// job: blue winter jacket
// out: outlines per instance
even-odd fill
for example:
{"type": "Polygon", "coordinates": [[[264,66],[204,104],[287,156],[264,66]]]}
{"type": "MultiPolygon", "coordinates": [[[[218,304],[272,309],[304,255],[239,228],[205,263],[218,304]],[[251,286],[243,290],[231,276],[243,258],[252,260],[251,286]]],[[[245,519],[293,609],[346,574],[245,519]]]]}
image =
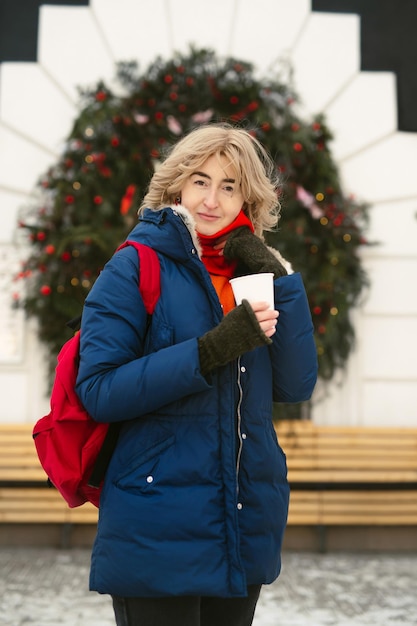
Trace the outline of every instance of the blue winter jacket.
{"type": "Polygon", "coordinates": [[[198,255],[195,236],[175,209],[169,207],[158,211],[146,211],[128,238],[153,246],[159,257],[161,273],[161,294],[149,325],[138,287],[138,255],[132,246],[117,252],[105,267],[86,299],[82,322],[80,367],[77,382],[78,395],[93,418],[101,422],[122,422],[120,437],[109,467],[101,497],[97,535],[93,549],[90,589],[119,596],[150,597],[177,595],[244,596],[248,584],[272,583],[279,574],[281,545],[287,517],[289,495],[284,454],[278,444],[271,418],[273,401],[297,402],[309,399],[315,385],[317,365],[311,318],[300,274],[293,274],[275,280],[275,303],[280,315],[272,345],[255,349],[206,377],[201,374],[197,339],[222,321],[222,308],[208,273],[198,255]]]}

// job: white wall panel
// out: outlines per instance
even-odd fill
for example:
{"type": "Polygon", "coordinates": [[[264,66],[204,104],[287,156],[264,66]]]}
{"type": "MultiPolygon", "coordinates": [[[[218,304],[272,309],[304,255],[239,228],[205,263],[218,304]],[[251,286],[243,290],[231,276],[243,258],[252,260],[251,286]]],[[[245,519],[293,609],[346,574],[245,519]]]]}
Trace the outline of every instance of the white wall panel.
{"type": "Polygon", "coordinates": [[[359,150],[381,138],[396,131],[397,121],[397,108],[396,79],[394,74],[382,72],[364,72],[357,74],[354,78],[330,105],[325,111],[326,116],[330,129],[337,129],[332,144],[333,155],[337,161],[359,150]]]}
{"type": "Polygon", "coordinates": [[[3,400],[0,404],[0,423],[20,423],[25,420],[21,417],[27,415],[27,375],[22,371],[0,371],[0,396],[3,400]]]}
{"type": "Polygon", "coordinates": [[[377,245],[369,247],[363,254],[368,258],[375,256],[380,257],[383,255],[392,256],[417,256],[417,198],[408,200],[401,200],[373,205],[370,214],[370,222],[368,236],[369,241],[374,241],[377,245]]]}
{"type": "Polygon", "coordinates": [[[236,17],[235,9],[237,3],[220,0],[211,0],[207,3],[203,0],[195,0],[190,4],[190,0],[167,0],[172,35],[173,49],[189,52],[189,42],[200,48],[205,48],[215,49],[220,56],[226,55],[229,48],[231,35],[236,17]]]}
{"type": "MultiPolygon", "coordinates": [[[[361,339],[362,343],[362,369],[364,378],[388,380],[407,380],[414,379],[417,385],[417,316],[386,317],[382,316],[368,316],[362,322],[363,326],[361,339]]],[[[417,417],[417,406],[415,408],[417,417]]]]}
{"type": "Polygon", "coordinates": [[[358,71],[360,66],[359,49],[360,42],[359,35],[359,16],[349,15],[340,16],[323,13],[311,13],[299,40],[292,53],[291,57],[295,70],[294,78],[296,89],[309,112],[321,112],[326,106],[358,71]]]}
{"type": "Polygon", "coordinates": [[[75,102],[79,101],[77,87],[94,86],[99,79],[110,80],[114,77],[115,68],[112,59],[90,10],[85,7],[71,7],[42,5],[40,9],[38,50],[38,59],[44,68],[75,102]]]}
{"type": "Polygon", "coordinates": [[[46,370],[45,364],[46,360],[44,347],[40,345],[35,332],[35,325],[31,319],[26,325],[24,359],[21,367],[14,365],[0,365],[0,392],[2,400],[0,404],[0,422],[26,422],[33,423],[38,419],[49,412],[49,398],[47,397],[46,370]]]}
{"type": "Polygon", "coordinates": [[[74,118],[76,114],[76,108],[48,77],[37,63],[4,63],[1,67],[0,119],[23,134],[51,150],[56,150],[60,147],[58,141],[62,141],[68,135],[74,118]]]}
{"type": "Polygon", "coordinates": [[[353,191],[362,198],[369,202],[374,203],[397,199],[406,199],[412,197],[417,197],[417,177],[416,173],[417,159],[417,133],[408,133],[398,132],[366,150],[343,161],[340,166],[345,188],[353,191]]]}
{"type": "Polygon", "coordinates": [[[45,346],[40,344],[37,338],[36,330],[36,325],[32,318],[27,325],[26,348],[26,371],[27,375],[26,384],[26,399],[27,403],[26,416],[26,420],[33,423],[42,416],[48,413],[50,408],[49,404],[47,376],[47,371],[46,364],[47,362],[45,346]]]}
{"type": "Polygon", "coordinates": [[[362,380],[362,361],[361,357],[362,345],[362,328],[361,323],[363,318],[362,309],[358,307],[351,311],[351,321],[356,331],[356,344],[352,350],[350,356],[343,369],[338,371],[330,382],[318,381],[313,396],[312,418],[315,423],[326,425],[339,424],[361,424],[361,385],[357,382],[362,380]]]}
{"type": "Polygon", "coordinates": [[[374,381],[364,383],[362,402],[362,410],[365,417],[366,415],[366,423],[371,426],[382,426],[387,424],[391,424],[396,426],[413,427],[417,427],[417,415],[416,411],[417,403],[417,381],[386,381],[382,382],[374,381]]]}
{"type": "Polygon", "coordinates": [[[241,0],[235,4],[238,8],[236,16],[232,24],[231,47],[230,52],[236,57],[249,60],[261,68],[266,68],[288,53],[292,47],[305,21],[310,13],[310,0],[264,0],[241,0]]]}
{"type": "Polygon", "coordinates": [[[0,121],[0,187],[10,188],[16,190],[30,193],[33,189],[39,177],[53,161],[51,154],[35,144],[33,144],[20,137],[6,127],[0,121]]]}
{"type": "MultiPolygon", "coordinates": [[[[17,226],[19,209],[29,201],[29,196],[25,196],[24,194],[17,194],[4,190],[0,188],[0,207],[1,223],[2,225],[0,231],[0,243],[8,243],[13,242],[17,226]]],[[[1,150],[0,152],[0,161],[1,159],[1,150]]]]}
{"type": "Polygon", "coordinates": [[[360,391],[360,387],[354,384],[358,373],[351,369],[351,364],[356,362],[355,355],[352,355],[345,371],[339,372],[331,382],[318,381],[312,400],[312,420],[319,425],[348,424],[356,424],[360,423],[360,419],[359,415],[360,405],[358,398],[360,391]]]}
{"type": "MultiPolygon", "coordinates": [[[[167,58],[172,52],[172,35],[169,18],[166,8],[167,4],[166,0],[109,0],[89,0],[94,15],[114,58],[119,61],[126,61],[137,60],[142,70],[159,54],[167,58]]],[[[194,12],[199,2],[193,1],[192,6],[188,3],[188,12],[194,12]]],[[[177,36],[181,37],[183,33],[181,26],[177,36]]],[[[172,8],[173,11],[181,10],[181,6],[172,8]]],[[[207,11],[210,7],[205,4],[207,11]]]]}
{"type": "Polygon", "coordinates": [[[366,266],[371,285],[369,294],[364,304],[364,314],[409,315],[415,314],[417,319],[417,255],[414,260],[391,258],[367,259],[366,266]]]}
{"type": "MultiPolygon", "coordinates": [[[[25,334],[25,315],[22,309],[17,310],[13,309],[14,295],[20,295],[22,287],[21,281],[15,279],[21,268],[19,254],[17,248],[12,243],[0,245],[0,370],[6,370],[10,367],[22,365],[25,355],[25,348],[24,344],[25,334]]],[[[4,401],[4,396],[0,396],[3,403],[4,401]]]]}

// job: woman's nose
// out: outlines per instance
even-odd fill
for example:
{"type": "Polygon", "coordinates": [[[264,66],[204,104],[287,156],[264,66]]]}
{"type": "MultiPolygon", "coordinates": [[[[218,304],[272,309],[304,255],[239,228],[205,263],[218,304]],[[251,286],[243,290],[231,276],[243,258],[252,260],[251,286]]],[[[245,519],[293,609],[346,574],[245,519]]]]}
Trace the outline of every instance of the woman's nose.
{"type": "Polygon", "coordinates": [[[208,189],[207,188],[207,192],[205,196],[204,203],[208,208],[213,208],[217,207],[218,203],[218,197],[217,190],[212,187],[208,189]]]}

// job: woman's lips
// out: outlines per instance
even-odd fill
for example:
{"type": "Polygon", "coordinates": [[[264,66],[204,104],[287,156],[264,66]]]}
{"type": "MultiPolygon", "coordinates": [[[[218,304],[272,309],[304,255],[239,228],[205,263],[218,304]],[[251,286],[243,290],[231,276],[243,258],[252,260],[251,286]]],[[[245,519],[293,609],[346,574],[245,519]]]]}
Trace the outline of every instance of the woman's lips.
{"type": "Polygon", "coordinates": [[[211,221],[209,222],[216,221],[220,217],[216,215],[202,213],[198,213],[199,218],[206,221],[211,221]]]}

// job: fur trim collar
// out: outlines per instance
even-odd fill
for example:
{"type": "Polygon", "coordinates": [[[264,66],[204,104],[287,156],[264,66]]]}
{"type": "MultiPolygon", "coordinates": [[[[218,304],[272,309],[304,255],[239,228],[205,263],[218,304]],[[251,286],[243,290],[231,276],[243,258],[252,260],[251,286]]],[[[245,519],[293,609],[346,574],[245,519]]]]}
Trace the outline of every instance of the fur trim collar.
{"type": "Polygon", "coordinates": [[[288,275],[295,273],[290,262],[284,258],[278,250],[269,246],[267,246],[268,250],[277,258],[287,271],[288,275]]]}
{"type": "Polygon", "coordinates": [[[195,221],[189,210],[182,205],[172,205],[170,208],[172,209],[173,213],[179,215],[190,233],[194,246],[197,251],[200,260],[202,256],[202,248],[197,234],[195,221]]]}

